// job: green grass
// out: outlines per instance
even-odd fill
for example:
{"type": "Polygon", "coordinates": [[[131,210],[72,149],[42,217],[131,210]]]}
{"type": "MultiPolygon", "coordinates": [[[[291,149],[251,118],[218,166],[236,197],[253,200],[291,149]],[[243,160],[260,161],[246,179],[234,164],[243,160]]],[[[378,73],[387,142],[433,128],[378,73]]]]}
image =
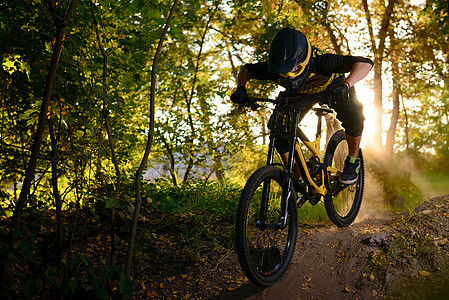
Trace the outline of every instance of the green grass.
{"type": "Polygon", "coordinates": [[[431,197],[449,194],[449,175],[447,174],[432,172],[413,172],[411,176],[412,180],[420,189],[427,197],[431,197]]]}
{"type": "Polygon", "coordinates": [[[241,191],[241,189],[238,185],[227,182],[209,181],[206,182],[199,180],[184,182],[178,186],[175,186],[168,181],[163,179],[158,179],[153,182],[146,183],[144,189],[144,199],[147,199],[148,205],[160,209],[166,213],[173,214],[189,213],[203,215],[213,215],[219,218],[229,218],[230,215],[234,215],[236,210],[241,191]]]}
{"type": "Polygon", "coordinates": [[[330,222],[325,210],[324,203],[320,201],[317,205],[313,206],[309,203],[307,201],[298,211],[298,222],[300,226],[307,225],[314,225],[328,223],[330,222]]]}

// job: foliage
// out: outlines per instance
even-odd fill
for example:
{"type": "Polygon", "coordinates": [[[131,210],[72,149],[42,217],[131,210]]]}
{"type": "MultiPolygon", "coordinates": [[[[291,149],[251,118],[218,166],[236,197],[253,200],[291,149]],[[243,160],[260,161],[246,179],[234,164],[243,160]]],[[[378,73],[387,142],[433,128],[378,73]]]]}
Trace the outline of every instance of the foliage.
{"type": "MultiPolygon", "coordinates": [[[[409,128],[409,139],[411,156],[416,162],[420,161],[419,168],[432,171],[440,172],[444,173],[446,169],[445,167],[449,162],[449,130],[447,125],[449,121],[449,96],[445,87],[440,90],[433,89],[429,91],[423,91],[420,96],[423,100],[409,111],[409,118],[413,119],[413,123],[409,128]]],[[[397,148],[402,150],[402,146],[397,148]]]]}
{"type": "Polygon", "coordinates": [[[392,220],[383,230],[388,233],[372,252],[368,260],[367,273],[371,273],[369,280],[375,282],[382,290],[383,294],[387,293],[392,297],[440,298],[439,296],[447,295],[447,290],[440,287],[446,287],[447,279],[447,252],[448,248],[446,236],[447,232],[446,222],[447,204],[447,196],[443,197],[437,197],[419,206],[414,214],[406,215],[392,220]]]}
{"type": "MultiPolygon", "coordinates": [[[[3,283],[3,289],[0,295],[2,299],[33,298],[37,296],[55,298],[59,296],[82,296],[94,299],[109,299],[113,289],[130,298],[133,292],[132,283],[125,277],[121,268],[110,266],[100,261],[98,256],[93,255],[92,250],[101,252],[105,250],[103,246],[95,243],[101,241],[96,238],[84,251],[78,254],[71,254],[64,258],[62,266],[57,264],[57,250],[56,240],[52,238],[54,230],[44,211],[36,211],[25,217],[27,232],[20,232],[22,239],[14,248],[9,247],[7,243],[2,243],[0,249],[0,257],[3,262],[5,258],[13,264],[12,270],[14,277],[3,283]],[[42,216],[39,219],[32,216],[38,213],[42,216]]],[[[2,241],[6,238],[4,222],[2,222],[0,232],[2,241]]],[[[82,214],[83,218],[88,216],[88,211],[84,211],[87,215],[82,214]]],[[[91,223],[86,227],[92,229],[91,223]]]]}
{"type": "MultiPolygon", "coordinates": [[[[13,299],[16,295],[31,297],[37,293],[50,293],[55,287],[60,293],[72,296],[82,292],[100,298],[112,296],[114,289],[130,296],[130,284],[113,261],[113,250],[122,253],[133,201],[133,176],[145,146],[149,105],[151,63],[171,1],[161,0],[120,2],[107,0],[80,1],[67,27],[48,115],[50,121],[45,133],[25,214],[26,222],[21,232],[14,232],[21,240],[17,245],[1,244],[0,259],[11,263],[18,281],[6,283],[13,299]],[[98,239],[99,229],[106,242],[98,252],[104,258],[100,259],[81,241],[88,238],[98,239]],[[121,173],[123,188],[116,194],[118,179],[116,166],[121,173]],[[118,163],[115,167],[109,142],[113,144],[118,163]],[[58,196],[62,203],[62,211],[56,205],[58,196]],[[111,135],[108,140],[106,118],[111,135]],[[110,263],[103,259],[111,256],[110,263]]],[[[251,112],[237,109],[229,102],[229,95],[235,86],[235,75],[244,63],[266,60],[271,38],[276,31],[287,26],[302,29],[315,46],[327,51],[370,56],[363,7],[356,1],[264,1],[188,0],[180,5],[167,36],[157,71],[155,147],[147,168],[160,170],[163,177],[143,185],[145,225],[158,216],[165,217],[150,229],[140,228],[140,234],[150,239],[139,238],[138,253],[142,256],[155,245],[162,247],[165,229],[175,236],[182,256],[195,260],[206,246],[214,250],[232,247],[231,229],[240,188],[254,170],[264,164],[268,133],[266,127],[271,108],[251,112]],[[229,232],[219,232],[223,223],[229,232]]],[[[449,162],[448,89],[447,8],[444,1],[434,0],[423,6],[413,5],[407,1],[397,2],[392,16],[382,77],[397,77],[401,84],[403,104],[395,150],[419,161],[426,160],[426,170],[444,171],[449,162]],[[397,64],[399,72],[391,76],[391,62],[397,64]]],[[[17,204],[34,139],[56,32],[47,1],[5,0],[0,5],[0,195],[1,239],[7,240],[10,218],[17,204]]],[[[404,174],[392,174],[382,166],[371,166],[391,205],[411,207],[421,198],[419,192],[404,174]]],[[[264,81],[251,81],[248,91],[255,96],[274,96],[278,90],[274,84],[264,81]]],[[[379,30],[385,3],[370,0],[374,29],[379,30]]],[[[321,222],[322,207],[318,206],[307,212],[305,222],[321,222]]],[[[65,7],[67,1],[59,1],[58,8],[65,7]]]]}
{"type": "Polygon", "coordinates": [[[425,12],[430,15],[432,20],[429,24],[431,28],[434,28],[441,31],[442,34],[446,36],[446,42],[449,35],[449,26],[447,21],[449,20],[449,7],[447,1],[441,0],[432,0],[426,2],[425,12]]]}
{"type": "MultiPolygon", "coordinates": [[[[1,299],[13,299],[19,296],[33,297],[46,295],[52,298],[62,295],[70,297],[85,297],[97,299],[107,299],[121,292],[130,299],[133,292],[133,285],[124,275],[122,268],[115,266],[109,266],[105,258],[108,254],[110,243],[109,233],[112,226],[108,216],[108,206],[113,205],[120,209],[117,242],[119,256],[123,257],[126,245],[125,241],[129,227],[125,221],[130,217],[131,209],[127,214],[128,198],[126,191],[132,191],[132,181],[125,181],[122,198],[118,206],[105,201],[104,193],[101,189],[94,191],[89,203],[86,207],[76,212],[66,214],[66,228],[77,233],[66,247],[68,248],[60,266],[58,262],[57,245],[54,237],[54,220],[50,216],[51,212],[44,206],[39,209],[28,209],[24,217],[26,231],[20,233],[23,239],[12,249],[7,243],[0,243],[0,259],[8,258],[13,265],[15,280],[5,283],[5,291],[1,299]]],[[[214,181],[189,181],[175,187],[170,181],[161,178],[153,182],[143,181],[142,191],[145,201],[142,211],[142,219],[136,255],[138,260],[151,256],[154,247],[177,249],[160,259],[167,264],[164,268],[171,268],[169,265],[180,259],[196,261],[211,251],[217,252],[228,251],[233,247],[232,226],[241,188],[233,184],[214,181]],[[176,259],[170,255],[180,255],[176,259]]],[[[1,219],[0,238],[3,242],[6,238],[6,219],[1,219]]]]}
{"type": "Polygon", "coordinates": [[[142,192],[147,200],[147,204],[149,208],[159,206],[165,213],[178,215],[187,213],[198,218],[208,218],[212,215],[221,218],[228,218],[234,215],[236,210],[240,194],[241,188],[235,185],[226,182],[194,180],[184,182],[178,186],[173,185],[164,178],[160,178],[150,182],[144,187],[142,192]]]}
{"type": "MultiPolygon", "coordinates": [[[[366,161],[366,170],[373,176],[375,181],[380,184],[382,195],[378,196],[382,201],[378,204],[383,205],[382,210],[391,212],[410,211],[414,209],[418,205],[422,203],[425,199],[423,193],[420,189],[412,180],[410,173],[406,172],[404,167],[397,161],[387,163],[384,159],[369,155],[366,161]]],[[[373,198],[373,201],[367,200],[367,205],[371,205],[375,202],[373,198]]],[[[370,185],[376,184],[368,182],[367,188],[368,190],[372,188],[370,185]]]]}

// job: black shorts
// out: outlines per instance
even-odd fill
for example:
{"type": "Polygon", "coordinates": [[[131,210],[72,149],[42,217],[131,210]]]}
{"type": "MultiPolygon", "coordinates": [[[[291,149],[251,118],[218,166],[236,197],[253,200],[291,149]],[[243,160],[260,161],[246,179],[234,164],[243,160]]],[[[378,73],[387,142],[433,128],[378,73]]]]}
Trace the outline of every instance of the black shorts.
{"type": "MultiPolygon", "coordinates": [[[[336,118],[343,124],[341,124],[347,134],[351,136],[356,137],[361,136],[363,130],[364,122],[365,118],[363,112],[363,105],[359,102],[355,92],[354,86],[349,90],[350,102],[341,103],[337,103],[333,108],[337,114],[336,118]]],[[[288,140],[283,136],[278,136],[275,142],[276,149],[280,154],[288,152],[290,148],[288,140]]],[[[318,101],[314,102],[318,104],[318,101]]],[[[314,103],[312,103],[311,108],[314,103]]]]}

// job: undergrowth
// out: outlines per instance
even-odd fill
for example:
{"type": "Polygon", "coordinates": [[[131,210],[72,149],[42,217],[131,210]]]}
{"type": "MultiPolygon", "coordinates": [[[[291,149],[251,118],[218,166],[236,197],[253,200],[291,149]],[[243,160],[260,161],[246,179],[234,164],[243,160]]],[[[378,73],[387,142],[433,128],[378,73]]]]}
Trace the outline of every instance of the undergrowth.
{"type": "Polygon", "coordinates": [[[366,171],[368,180],[365,183],[365,194],[364,198],[368,200],[365,205],[371,206],[371,209],[389,213],[411,211],[426,199],[423,193],[408,172],[405,172],[398,162],[386,162],[369,156],[366,161],[366,171]]]}
{"type": "Polygon", "coordinates": [[[444,294],[447,300],[448,290],[441,290],[449,282],[447,274],[449,259],[448,260],[449,246],[448,240],[449,232],[446,217],[449,210],[447,203],[447,197],[440,197],[420,205],[415,213],[392,220],[389,224],[386,237],[378,247],[372,249],[367,258],[368,264],[365,274],[372,274],[364,280],[364,284],[382,287],[381,293],[390,296],[394,299],[443,299],[436,297],[444,294]]]}

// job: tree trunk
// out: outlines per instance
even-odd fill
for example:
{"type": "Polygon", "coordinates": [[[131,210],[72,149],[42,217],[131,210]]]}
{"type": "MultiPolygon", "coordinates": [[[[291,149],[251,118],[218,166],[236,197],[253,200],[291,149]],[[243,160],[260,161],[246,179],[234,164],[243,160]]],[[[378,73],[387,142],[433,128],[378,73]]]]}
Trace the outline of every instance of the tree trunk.
{"type": "Polygon", "coordinates": [[[385,42],[387,35],[391,17],[396,0],[389,0],[388,4],[382,16],[381,25],[377,38],[379,42],[377,46],[374,34],[372,22],[367,0],[362,0],[363,7],[365,12],[371,44],[371,50],[374,55],[374,91],[375,97],[374,101],[375,109],[375,118],[377,126],[375,128],[372,139],[373,145],[382,150],[382,112],[383,108],[382,103],[382,62],[384,57],[385,47],[385,42]]]}
{"type": "Polygon", "coordinates": [[[389,158],[393,158],[393,151],[394,147],[396,130],[399,117],[400,103],[400,95],[401,91],[400,88],[400,84],[398,81],[399,76],[397,64],[393,63],[392,66],[393,90],[392,94],[393,106],[392,114],[391,119],[390,126],[387,133],[386,147],[386,151],[389,158]]]}
{"type": "Polygon", "coordinates": [[[167,152],[167,155],[170,161],[170,171],[169,169],[173,182],[174,186],[178,186],[177,173],[176,175],[175,166],[175,160],[172,149],[169,144],[167,140],[163,134],[161,134],[159,130],[156,130],[160,136],[167,152]]]}
{"type": "Polygon", "coordinates": [[[191,131],[191,137],[187,145],[189,148],[189,160],[184,177],[184,181],[187,181],[194,164],[194,155],[193,151],[194,147],[193,142],[193,138],[195,135],[195,130],[192,117],[191,105],[192,103],[193,97],[195,93],[196,85],[202,52],[205,40],[206,35],[209,28],[210,23],[213,17],[214,13],[211,13],[207,22],[201,39],[199,52],[198,52],[195,70],[195,74],[193,79],[192,86],[188,99],[186,99],[188,118],[191,131]]]}
{"type": "Polygon", "coordinates": [[[52,179],[51,177],[52,184],[53,194],[55,201],[57,228],[58,253],[58,262],[61,263],[63,244],[63,231],[62,208],[62,202],[59,191],[58,186],[58,178],[57,165],[59,161],[59,158],[57,142],[54,132],[53,123],[51,118],[49,118],[48,121],[51,142],[52,160],[51,158],[52,174],[52,179]]]}
{"type": "MultiPolygon", "coordinates": [[[[90,1],[91,12],[96,34],[98,45],[103,58],[103,70],[102,74],[103,94],[103,112],[104,122],[108,138],[110,148],[111,152],[112,160],[115,170],[117,179],[115,188],[114,193],[114,197],[117,199],[119,196],[121,184],[121,174],[118,162],[115,151],[115,148],[111,131],[109,122],[107,105],[106,101],[108,93],[107,86],[108,55],[104,49],[101,40],[95,15],[95,11],[94,4],[90,1]]],[[[115,266],[116,257],[115,248],[115,209],[113,206],[111,209],[111,241],[110,262],[111,266],[115,266]]]]}
{"type": "Polygon", "coordinates": [[[341,124],[335,117],[333,114],[328,114],[325,116],[326,126],[326,144],[327,144],[334,133],[339,130],[342,129],[341,124]]]}
{"type": "Polygon", "coordinates": [[[154,133],[155,122],[154,118],[155,110],[155,99],[156,69],[162,46],[164,40],[175,10],[179,0],[175,0],[173,4],[158,45],[153,62],[152,68],[151,83],[150,110],[150,126],[149,135],[146,146],[145,152],[140,165],[136,174],[135,185],[135,205],[133,217],[130,232],[126,257],[125,275],[128,279],[130,277],[134,245],[138,220],[140,212],[141,202],[141,192],[140,194],[141,177],[146,165],[151,149],[154,137],[153,131],[154,133]]]}
{"type": "Polygon", "coordinates": [[[69,5],[69,7],[63,18],[58,16],[55,3],[51,0],[48,0],[49,8],[51,13],[56,27],[56,38],[53,50],[50,68],[47,78],[39,116],[33,144],[30,157],[26,171],[18,201],[13,214],[11,228],[10,236],[13,242],[15,242],[14,231],[20,228],[22,213],[27,201],[34,175],[46,125],[47,125],[47,113],[56,76],[63,43],[66,26],[78,0],[72,0],[69,5]]]}
{"type": "MultiPolygon", "coordinates": [[[[107,113],[105,110],[105,114],[104,118],[111,152],[113,164],[116,172],[116,184],[114,192],[114,196],[117,200],[120,192],[121,184],[121,175],[117,159],[115,152],[115,149],[108,119],[107,113]]],[[[116,257],[115,242],[115,209],[113,206],[111,209],[111,241],[110,262],[111,266],[115,266],[116,257]]]]}
{"type": "Polygon", "coordinates": [[[411,169],[411,154],[409,138],[409,127],[407,111],[405,106],[403,98],[402,99],[402,104],[404,113],[405,123],[405,132],[406,144],[407,162],[407,171],[408,175],[410,175],[411,169]]]}

